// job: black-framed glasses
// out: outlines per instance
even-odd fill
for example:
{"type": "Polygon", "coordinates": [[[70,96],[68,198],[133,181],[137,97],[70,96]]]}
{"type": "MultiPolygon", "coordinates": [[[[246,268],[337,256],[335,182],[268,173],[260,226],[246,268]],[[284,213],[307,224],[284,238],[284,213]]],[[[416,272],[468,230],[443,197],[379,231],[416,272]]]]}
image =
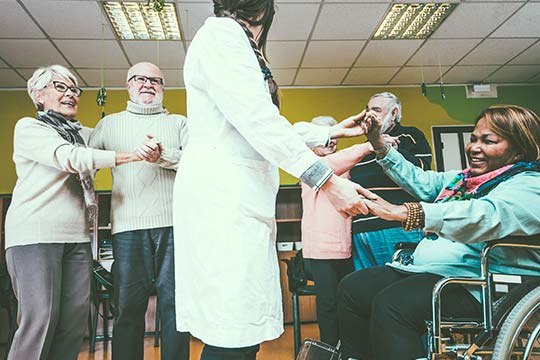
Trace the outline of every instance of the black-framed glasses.
{"type": "Polygon", "coordinates": [[[83,92],[82,88],[67,85],[63,82],[59,81],[53,81],[52,83],[55,89],[60,92],[64,93],[70,90],[75,96],[80,97],[83,92]]]}
{"type": "Polygon", "coordinates": [[[163,85],[164,83],[163,79],[159,77],[149,77],[141,75],[132,75],[128,80],[128,82],[132,80],[140,84],[145,84],[147,80],[148,82],[149,80],[152,85],[163,85]]]}

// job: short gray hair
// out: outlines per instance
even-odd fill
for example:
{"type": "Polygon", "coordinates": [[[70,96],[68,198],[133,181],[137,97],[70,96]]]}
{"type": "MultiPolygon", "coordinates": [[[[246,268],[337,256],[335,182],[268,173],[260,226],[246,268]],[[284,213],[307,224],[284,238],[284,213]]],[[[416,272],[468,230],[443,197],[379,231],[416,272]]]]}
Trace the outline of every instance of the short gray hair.
{"type": "Polygon", "coordinates": [[[317,116],[319,117],[314,117],[311,121],[312,124],[323,126],[332,126],[338,123],[337,122],[332,116],[317,116]]]}
{"type": "Polygon", "coordinates": [[[392,93],[388,92],[382,92],[384,93],[379,93],[372,96],[371,99],[378,97],[381,97],[386,98],[392,100],[391,107],[390,111],[391,110],[395,107],[399,110],[396,116],[396,122],[399,123],[401,119],[401,105],[400,101],[398,97],[392,93]]]}
{"type": "Polygon", "coordinates": [[[37,100],[37,96],[36,92],[40,91],[46,88],[51,82],[54,77],[58,77],[62,79],[67,80],[71,82],[78,87],[78,80],[68,69],[61,65],[53,65],[39,68],[34,72],[32,76],[27,82],[27,91],[33,102],[38,111],[42,105],[37,100]]]}

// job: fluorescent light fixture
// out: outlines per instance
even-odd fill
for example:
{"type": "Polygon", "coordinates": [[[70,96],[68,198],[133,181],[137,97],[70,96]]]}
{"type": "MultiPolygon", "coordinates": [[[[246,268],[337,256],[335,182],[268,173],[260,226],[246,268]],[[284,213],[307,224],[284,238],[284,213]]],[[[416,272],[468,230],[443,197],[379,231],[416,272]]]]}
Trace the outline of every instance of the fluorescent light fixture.
{"type": "Polygon", "coordinates": [[[382,21],[373,38],[378,40],[395,39],[424,39],[431,35],[442,22],[452,11],[457,5],[457,3],[397,3],[392,6],[382,21]]]}
{"type": "Polygon", "coordinates": [[[103,6],[117,34],[122,39],[135,40],[181,40],[176,11],[175,7],[173,3],[166,3],[162,11],[157,12],[145,2],[103,2],[103,6]]]}

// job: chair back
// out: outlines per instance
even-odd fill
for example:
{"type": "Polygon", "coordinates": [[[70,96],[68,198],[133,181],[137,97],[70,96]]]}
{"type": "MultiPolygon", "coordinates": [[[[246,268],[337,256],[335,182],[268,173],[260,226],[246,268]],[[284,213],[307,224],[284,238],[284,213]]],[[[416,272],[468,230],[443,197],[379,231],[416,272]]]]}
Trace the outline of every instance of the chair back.
{"type": "Polygon", "coordinates": [[[105,289],[112,292],[113,286],[113,277],[111,273],[101,265],[98,261],[94,260],[93,265],[92,271],[94,280],[98,283],[95,285],[101,285],[105,289]]]}
{"type": "Polygon", "coordinates": [[[296,291],[299,287],[307,285],[308,280],[313,280],[310,265],[308,261],[304,261],[302,250],[299,250],[296,255],[288,259],[282,259],[287,265],[288,288],[292,292],[296,291]]]}

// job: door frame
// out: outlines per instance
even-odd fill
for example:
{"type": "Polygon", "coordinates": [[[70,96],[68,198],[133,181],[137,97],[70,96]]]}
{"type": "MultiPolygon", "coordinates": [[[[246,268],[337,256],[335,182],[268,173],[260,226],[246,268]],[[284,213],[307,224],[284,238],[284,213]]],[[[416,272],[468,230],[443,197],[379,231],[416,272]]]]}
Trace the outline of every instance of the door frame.
{"type": "Polygon", "coordinates": [[[442,148],[443,150],[443,144],[441,138],[441,134],[446,133],[454,133],[458,135],[459,146],[463,150],[460,153],[461,162],[463,170],[467,165],[467,161],[465,151],[465,142],[463,138],[463,134],[468,132],[472,132],[474,128],[473,124],[468,125],[442,125],[444,126],[435,125],[431,127],[433,145],[434,149],[435,161],[435,166],[437,171],[445,171],[444,166],[444,162],[442,148]]]}

